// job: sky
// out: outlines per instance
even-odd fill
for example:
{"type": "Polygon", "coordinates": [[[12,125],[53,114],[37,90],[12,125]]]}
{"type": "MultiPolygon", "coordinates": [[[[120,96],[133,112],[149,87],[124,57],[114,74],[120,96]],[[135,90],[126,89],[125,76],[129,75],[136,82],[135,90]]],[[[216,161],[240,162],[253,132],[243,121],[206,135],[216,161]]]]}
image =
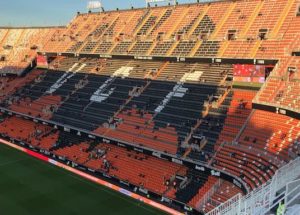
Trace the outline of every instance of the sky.
{"type": "MultiPolygon", "coordinates": [[[[12,27],[27,26],[56,26],[65,25],[75,16],[77,11],[83,12],[87,12],[86,8],[88,0],[0,0],[0,26],[8,26],[12,27]]],[[[102,3],[106,11],[107,10],[113,10],[117,8],[130,8],[131,6],[138,7],[145,7],[145,0],[102,0],[102,3]]],[[[196,0],[180,0],[177,2],[183,3],[192,2],[196,2],[196,0]]]]}

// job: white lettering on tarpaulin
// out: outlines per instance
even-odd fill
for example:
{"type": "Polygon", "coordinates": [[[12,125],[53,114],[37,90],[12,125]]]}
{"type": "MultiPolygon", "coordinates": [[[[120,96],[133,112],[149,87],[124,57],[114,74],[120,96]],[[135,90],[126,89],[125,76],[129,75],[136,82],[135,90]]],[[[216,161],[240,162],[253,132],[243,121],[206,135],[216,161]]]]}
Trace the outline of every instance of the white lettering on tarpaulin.
{"type": "Polygon", "coordinates": [[[202,166],[200,166],[196,165],[195,168],[196,170],[205,171],[205,168],[202,166]]]}
{"type": "Polygon", "coordinates": [[[242,188],[242,186],[240,182],[235,179],[233,180],[233,184],[234,184],[240,188],[242,188]]]}
{"type": "Polygon", "coordinates": [[[114,92],[115,88],[106,89],[113,83],[114,79],[115,78],[111,77],[105,81],[93,94],[90,98],[91,103],[92,102],[95,102],[100,103],[104,101],[114,92]]]}
{"type": "Polygon", "coordinates": [[[166,106],[169,101],[174,97],[176,97],[180,98],[184,97],[188,90],[188,88],[184,88],[182,83],[178,84],[176,84],[173,88],[173,90],[167,94],[160,104],[160,105],[157,106],[155,110],[156,113],[160,113],[166,106]]]}
{"type": "Polygon", "coordinates": [[[74,73],[70,73],[70,71],[72,71],[78,64],[79,63],[75,63],[69,70],[69,71],[65,73],[46,91],[46,93],[51,94],[53,93],[58,89],[71,78],[75,75],[74,73]]]}
{"type": "Polygon", "coordinates": [[[179,164],[183,165],[182,164],[184,163],[180,160],[175,158],[172,158],[172,162],[179,164]]]}
{"type": "Polygon", "coordinates": [[[220,177],[220,172],[219,171],[211,170],[211,174],[212,176],[216,176],[220,177]]]}

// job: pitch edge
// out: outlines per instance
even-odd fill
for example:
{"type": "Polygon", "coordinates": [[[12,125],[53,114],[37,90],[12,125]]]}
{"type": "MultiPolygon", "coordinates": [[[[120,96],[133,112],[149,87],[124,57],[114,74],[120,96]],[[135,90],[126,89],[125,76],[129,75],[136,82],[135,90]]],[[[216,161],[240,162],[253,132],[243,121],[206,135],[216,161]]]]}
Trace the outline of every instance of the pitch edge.
{"type": "Polygon", "coordinates": [[[117,186],[105,181],[73,168],[68,166],[64,164],[49,158],[36,152],[30,150],[16,145],[12,143],[2,139],[0,139],[0,143],[4,144],[11,147],[23,152],[33,157],[51,164],[66,170],[82,177],[88,180],[103,186],[107,187],[120,193],[142,202],[146,204],[166,212],[173,215],[183,215],[183,213],[181,213],[164,205],[163,205],[151,200],[132,192],[125,189],[117,186]]]}

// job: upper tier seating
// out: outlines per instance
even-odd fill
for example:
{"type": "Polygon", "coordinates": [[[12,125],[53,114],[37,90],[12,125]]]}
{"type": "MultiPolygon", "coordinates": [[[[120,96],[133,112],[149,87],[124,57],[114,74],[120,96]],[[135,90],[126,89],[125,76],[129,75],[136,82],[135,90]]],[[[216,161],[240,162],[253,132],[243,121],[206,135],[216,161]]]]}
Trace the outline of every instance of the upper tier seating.
{"type": "Polygon", "coordinates": [[[68,52],[114,54],[180,56],[214,57],[278,59],[284,56],[286,52],[291,52],[294,43],[298,37],[295,29],[299,30],[299,17],[294,16],[298,6],[296,0],[275,0],[267,0],[263,1],[255,0],[243,0],[238,2],[234,1],[203,3],[180,5],[165,7],[154,7],[131,10],[112,11],[103,13],[78,14],[65,29],[58,29],[49,37],[43,51],[50,52],[68,52]]]}
{"type": "Polygon", "coordinates": [[[46,42],[49,38],[55,32],[56,28],[31,28],[17,29],[14,28],[10,29],[0,29],[0,73],[10,74],[14,74],[19,75],[30,65],[37,55],[37,50],[43,49],[46,42]]]}
{"type": "Polygon", "coordinates": [[[42,71],[36,70],[32,72],[25,77],[20,78],[12,77],[0,77],[0,102],[1,102],[6,98],[7,98],[14,93],[20,88],[30,83],[37,77],[42,73],[42,71]]]}

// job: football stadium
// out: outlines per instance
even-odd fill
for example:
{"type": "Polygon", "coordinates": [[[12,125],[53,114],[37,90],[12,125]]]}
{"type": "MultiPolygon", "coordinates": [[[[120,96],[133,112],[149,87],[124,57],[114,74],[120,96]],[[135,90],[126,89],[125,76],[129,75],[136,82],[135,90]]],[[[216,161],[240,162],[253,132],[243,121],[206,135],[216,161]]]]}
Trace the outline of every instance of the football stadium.
{"type": "Polygon", "coordinates": [[[9,215],[129,214],[146,215],[156,214],[217,215],[300,215],[300,0],[197,0],[186,3],[175,0],[145,0],[142,7],[134,7],[129,1],[126,8],[106,9],[105,3],[92,0],[82,12],[73,11],[73,17],[65,25],[24,27],[0,27],[0,214],[9,215]]]}

